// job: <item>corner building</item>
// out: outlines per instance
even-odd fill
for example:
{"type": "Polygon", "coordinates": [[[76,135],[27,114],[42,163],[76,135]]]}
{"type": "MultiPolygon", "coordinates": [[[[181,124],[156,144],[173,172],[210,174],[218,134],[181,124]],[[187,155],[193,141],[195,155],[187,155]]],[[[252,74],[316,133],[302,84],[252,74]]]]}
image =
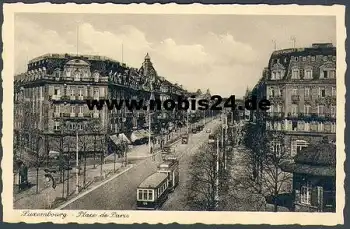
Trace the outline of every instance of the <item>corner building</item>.
{"type": "MultiPolygon", "coordinates": [[[[110,111],[106,106],[101,110],[89,110],[86,104],[86,100],[94,99],[98,100],[107,99],[126,99],[149,100],[152,91],[156,99],[166,100],[181,95],[186,97],[187,93],[184,89],[176,84],[172,84],[163,77],[157,75],[148,53],[140,69],[129,67],[119,62],[103,56],[98,56],[59,54],[47,54],[31,60],[28,64],[28,69],[26,73],[14,76],[14,151],[20,154],[24,152],[42,155],[47,155],[51,150],[66,153],[74,153],[76,149],[76,134],[79,134],[79,142],[80,152],[96,153],[110,153],[110,143],[119,144],[109,137],[118,134],[130,135],[134,131],[148,128],[148,118],[147,111],[131,111],[127,109],[110,111]]],[[[156,111],[152,118],[151,123],[157,123],[161,120],[168,125],[162,127],[167,129],[169,125],[176,126],[178,120],[182,120],[181,113],[173,112],[156,111]]],[[[152,134],[156,137],[159,130],[157,125],[152,125],[152,134]]]]}
{"type": "Polygon", "coordinates": [[[290,152],[290,156],[293,157],[304,147],[313,142],[319,142],[325,137],[331,141],[335,141],[336,127],[336,48],[331,44],[326,43],[324,44],[314,44],[310,47],[293,49],[286,49],[273,52],[269,61],[268,67],[264,69],[262,77],[251,93],[259,98],[267,98],[272,104],[270,108],[266,113],[259,111],[254,112],[252,119],[256,122],[263,122],[266,131],[282,131],[285,136],[285,143],[290,152]]]}

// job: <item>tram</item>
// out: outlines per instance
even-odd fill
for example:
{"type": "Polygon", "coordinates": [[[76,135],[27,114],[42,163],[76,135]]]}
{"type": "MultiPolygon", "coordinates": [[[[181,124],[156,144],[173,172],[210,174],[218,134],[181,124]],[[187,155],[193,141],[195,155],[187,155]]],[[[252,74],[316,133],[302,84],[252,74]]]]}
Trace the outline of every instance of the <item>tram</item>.
{"type": "Polygon", "coordinates": [[[168,186],[169,192],[173,192],[179,182],[179,163],[176,157],[172,156],[169,156],[165,158],[164,162],[159,165],[158,168],[158,173],[163,173],[167,175],[168,177],[168,186]]]}
{"type": "Polygon", "coordinates": [[[168,175],[164,173],[160,173],[156,172],[157,173],[154,173],[148,177],[138,186],[137,191],[137,200],[136,209],[141,210],[155,210],[161,207],[168,197],[168,175]]]}

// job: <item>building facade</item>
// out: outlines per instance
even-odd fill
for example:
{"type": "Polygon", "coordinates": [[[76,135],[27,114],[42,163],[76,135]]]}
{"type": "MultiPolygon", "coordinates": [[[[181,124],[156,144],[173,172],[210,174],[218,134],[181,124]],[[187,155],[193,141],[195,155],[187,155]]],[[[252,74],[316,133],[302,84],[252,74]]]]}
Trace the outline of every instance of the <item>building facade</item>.
{"type": "Polygon", "coordinates": [[[285,144],[292,157],[296,155],[296,153],[309,144],[320,141],[325,137],[332,141],[335,141],[336,125],[336,48],[331,44],[314,44],[310,47],[305,48],[289,49],[281,50],[273,52],[269,61],[268,67],[264,69],[262,77],[252,91],[251,95],[256,96],[259,100],[266,97],[271,103],[271,107],[267,112],[257,111],[252,113],[251,120],[255,122],[263,122],[265,130],[279,131],[283,132],[285,136],[285,144]]]}
{"type": "Polygon", "coordinates": [[[148,101],[153,93],[154,98],[163,101],[174,98],[180,95],[186,96],[187,92],[181,87],[168,81],[163,77],[157,75],[148,53],[140,69],[133,68],[114,60],[100,56],[80,56],[65,54],[48,54],[31,60],[28,64],[28,69],[26,73],[14,76],[14,150],[36,153],[40,155],[46,155],[49,151],[68,152],[75,151],[77,135],[79,136],[81,151],[94,152],[108,152],[109,136],[122,133],[128,136],[135,130],[148,129],[148,118],[151,117],[153,135],[157,135],[161,128],[174,128],[183,117],[180,112],[157,110],[150,116],[148,110],[130,110],[125,106],[120,110],[115,109],[109,110],[106,105],[101,109],[90,110],[86,104],[86,100],[121,99],[132,99],[148,101]],[[158,123],[166,123],[160,128],[158,123]]]}

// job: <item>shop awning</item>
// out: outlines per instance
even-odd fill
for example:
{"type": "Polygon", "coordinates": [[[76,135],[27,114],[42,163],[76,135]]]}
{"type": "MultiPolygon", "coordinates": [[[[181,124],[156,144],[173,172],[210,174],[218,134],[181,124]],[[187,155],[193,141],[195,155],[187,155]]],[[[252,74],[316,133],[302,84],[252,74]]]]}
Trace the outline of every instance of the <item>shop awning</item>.
{"type": "Polygon", "coordinates": [[[110,138],[116,145],[122,144],[124,142],[128,144],[132,143],[131,142],[126,136],[126,135],[122,133],[117,136],[118,135],[111,135],[110,138]]]}
{"type": "MultiPolygon", "coordinates": [[[[131,142],[134,142],[141,139],[148,138],[149,136],[149,134],[147,130],[141,129],[142,130],[137,130],[133,132],[132,133],[130,137],[131,142]]],[[[152,133],[151,134],[152,136],[152,133]]]]}

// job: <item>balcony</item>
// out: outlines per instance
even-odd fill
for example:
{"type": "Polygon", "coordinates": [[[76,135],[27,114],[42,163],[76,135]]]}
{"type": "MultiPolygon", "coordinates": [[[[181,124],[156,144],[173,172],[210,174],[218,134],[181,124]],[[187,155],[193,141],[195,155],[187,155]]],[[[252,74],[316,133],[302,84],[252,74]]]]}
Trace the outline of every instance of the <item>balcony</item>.
{"type": "Polygon", "coordinates": [[[99,113],[93,113],[93,118],[99,118],[99,113]]]}
{"type": "Polygon", "coordinates": [[[53,117],[58,118],[61,116],[59,112],[54,112],[54,113],[53,117]]]}
{"type": "Polygon", "coordinates": [[[70,98],[70,100],[75,100],[76,98],[76,96],[71,95],[70,98]]]}
{"type": "Polygon", "coordinates": [[[75,113],[70,113],[70,117],[72,118],[77,116],[76,115],[75,113]]]}
{"type": "Polygon", "coordinates": [[[271,120],[272,119],[283,119],[285,117],[285,113],[283,112],[267,112],[266,115],[267,119],[271,120]]]}
{"type": "Polygon", "coordinates": [[[84,96],[80,96],[82,95],[78,96],[78,100],[84,100],[84,96]]]}
{"type": "Polygon", "coordinates": [[[291,98],[292,102],[298,103],[300,100],[300,96],[298,95],[292,95],[291,98]]]}
{"type": "Polygon", "coordinates": [[[82,113],[78,113],[78,117],[84,117],[84,114],[82,113]]]}

